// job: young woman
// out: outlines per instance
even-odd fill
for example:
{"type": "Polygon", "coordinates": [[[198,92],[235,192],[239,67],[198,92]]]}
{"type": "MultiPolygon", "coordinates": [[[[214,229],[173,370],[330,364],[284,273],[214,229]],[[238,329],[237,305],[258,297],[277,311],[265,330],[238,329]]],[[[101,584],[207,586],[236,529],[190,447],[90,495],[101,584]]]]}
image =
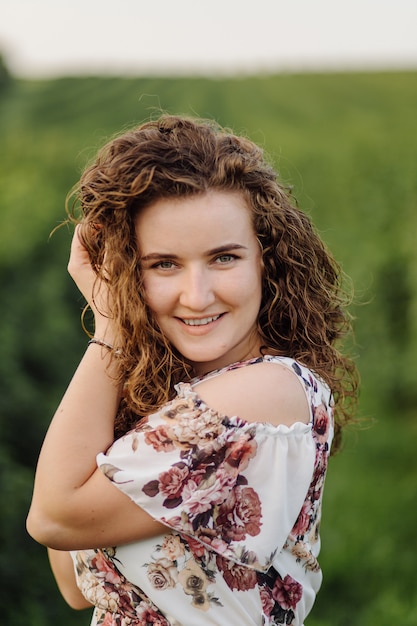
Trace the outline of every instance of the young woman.
{"type": "Polygon", "coordinates": [[[254,626],[282,624],[301,626],[311,609],[322,578],[318,560],[322,491],[332,439],[337,448],[340,430],[349,418],[347,409],[356,391],[355,367],[340,351],[339,341],[349,328],[338,267],[304,214],[296,208],[257,146],[207,122],[165,115],[109,142],[82,176],[78,192],[82,212],[72,243],[69,271],[94,314],[95,333],[53,419],[40,454],[28,524],[29,534],[49,548],[51,564],[62,593],[73,608],[95,607],[92,624],[110,626],[158,624],[162,626],[254,626]]]}

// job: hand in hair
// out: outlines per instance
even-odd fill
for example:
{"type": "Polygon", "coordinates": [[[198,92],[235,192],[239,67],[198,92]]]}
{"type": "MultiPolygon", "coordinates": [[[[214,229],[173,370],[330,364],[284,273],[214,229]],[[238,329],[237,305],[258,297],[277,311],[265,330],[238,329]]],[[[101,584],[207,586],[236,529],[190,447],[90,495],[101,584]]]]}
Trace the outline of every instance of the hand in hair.
{"type": "Polygon", "coordinates": [[[87,250],[83,243],[82,231],[83,225],[79,223],[76,227],[73,238],[68,266],[68,271],[94,314],[95,330],[96,336],[106,340],[111,344],[114,340],[114,334],[109,313],[109,292],[107,284],[103,278],[95,272],[91,264],[90,258],[87,250]]]}

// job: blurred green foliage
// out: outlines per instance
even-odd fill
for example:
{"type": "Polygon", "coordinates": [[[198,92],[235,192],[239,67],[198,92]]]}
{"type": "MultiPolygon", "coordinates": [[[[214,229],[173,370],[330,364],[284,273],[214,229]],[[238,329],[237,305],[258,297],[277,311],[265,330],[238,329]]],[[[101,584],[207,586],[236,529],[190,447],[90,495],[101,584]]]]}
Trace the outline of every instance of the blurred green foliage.
{"type": "Polygon", "coordinates": [[[415,444],[417,433],[417,138],[414,125],[417,108],[417,73],[282,75],[217,80],[194,78],[67,78],[45,81],[13,81],[3,65],[0,70],[0,202],[2,219],[0,231],[1,320],[0,325],[0,496],[3,506],[0,518],[0,604],[2,621],[9,626],[87,625],[90,616],[67,609],[50,574],[45,551],[26,535],[24,523],[29,504],[36,459],[47,425],[87,342],[79,323],[82,302],[66,271],[71,232],[63,227],[50,239],[49,232],[64,219],[64,200],[86,162],[109,136],[164,111],[212,118],[261,144],[279,169],[283,182],[292,184],[300,207],[308,212],[356,287],[356,351],[362,378],[360,412],[364,427],[347,433],[344,451],[332,460],[326,488],[322,558],[324,583],[308,626],[386,626],[396,623],[413,626],[417,623],[417,578],[414,571],[416,555],[414,531],[417,524],[415,444]]]}

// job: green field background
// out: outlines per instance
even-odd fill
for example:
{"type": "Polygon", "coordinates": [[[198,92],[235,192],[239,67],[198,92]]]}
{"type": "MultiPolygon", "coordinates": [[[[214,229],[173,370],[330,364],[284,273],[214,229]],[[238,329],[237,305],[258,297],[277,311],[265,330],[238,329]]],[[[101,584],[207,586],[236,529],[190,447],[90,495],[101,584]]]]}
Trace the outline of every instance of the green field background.
{"type": "Polygon", "coordinates": [[[282,182],[292,184],[299,206],[309,214],[355,286],[356,301],[354,306],[357,362],[362,378],[360,404],[361,428],[348,430],[343,452],[332,459],[326,486],[322,539],[323,586],[307,626],[415,626],[417,622],[417,444],[417,76],[416,72],[277,75],[229,79],[82,77],[39,81],[15,80],[4,70],[0,77],[0,268],[1,290],[0,346],[0,499],[0,623],[9,626],[89,625],[89,613],[71,611],[60,597],[48,567],[45,551],[25,534],[25,517],[29,506],[35,463],[46,428],[87,342],[79,321],[82,302],[66,271],[71,232],[63,227],[50,239],[49,232],[64,219],[64,199],[86,163],[109,136],[164,111],[210,117],[261,144],[279,170],[282,182]]]}

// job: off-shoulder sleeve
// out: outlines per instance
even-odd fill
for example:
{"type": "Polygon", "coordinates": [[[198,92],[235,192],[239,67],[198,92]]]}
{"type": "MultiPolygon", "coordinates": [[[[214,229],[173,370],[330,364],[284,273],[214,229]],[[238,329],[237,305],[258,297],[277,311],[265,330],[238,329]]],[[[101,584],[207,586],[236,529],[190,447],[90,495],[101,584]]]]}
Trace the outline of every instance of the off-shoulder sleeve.
{"type": "Polygon", "coordinates": [[[97,461],[102,471],[117,487],[153,517],[174,530],[194,538],[224,557],[262,571],[268,569],[275,555],[283,546],[299,515],[313,476],[315,457],[315,444],[311,432],[312,426],[300,423],[275,427],[270,424],[245,422],[236,417],[229,418],[221,415],[204,404],[190,385],[183,383],[177,386],[177,397],[148,419],[136,429],[115,442],[106,454],[98,454],[97,461]]]}

